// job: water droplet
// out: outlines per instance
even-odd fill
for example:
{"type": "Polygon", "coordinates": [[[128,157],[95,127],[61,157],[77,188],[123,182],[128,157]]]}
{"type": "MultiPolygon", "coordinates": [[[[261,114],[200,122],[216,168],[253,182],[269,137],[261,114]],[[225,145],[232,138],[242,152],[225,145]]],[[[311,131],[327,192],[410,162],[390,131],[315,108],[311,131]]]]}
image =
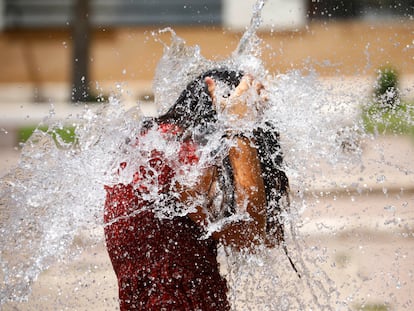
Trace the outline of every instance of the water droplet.
{"type": "Polygon", "coordinates": [[[391,205],[388,205],[384,207],[384,210],[392,212],[395,212],[395,206],[391,205]]]}
{"type": "Polygon", "coordinates": [[[381,176],[377,176],[377,183],[384,183],[386,181],[386,177],[383,175],[379,175],[381,176]]]}

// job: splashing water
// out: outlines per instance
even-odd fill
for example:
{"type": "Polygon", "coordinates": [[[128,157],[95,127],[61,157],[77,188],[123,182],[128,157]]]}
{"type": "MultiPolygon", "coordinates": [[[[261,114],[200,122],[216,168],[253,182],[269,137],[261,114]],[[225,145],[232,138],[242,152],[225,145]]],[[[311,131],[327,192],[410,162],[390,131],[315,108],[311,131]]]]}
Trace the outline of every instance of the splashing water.
{"type": "MultiPolygon", "coordinates": [[[[75,234],[81,229],[97,229],[102,223],[102,206],[105,195],[102,185],[109,182],[113,157],[117,157],[119,143],[115,141],[124,136],[131,124],[125,121],[122,125],[122,116],[118,110],[119,103],[113,98],[110,105],[96,113],[86,108],[76,129],[77,142],[73,145],[55,141],[52,134],[37,130],[23,148],[18,167],[1,179],[1,261],[4,274],[1,291],[1,299],[26,299],[31,282],[51,264],[67,255],[75,234]]],[[[59,125],[48,123],[50,132],[59,125]]]]}
{"type": "MultiPolygon", "coordinates": [[[[161,114],[166,111],[173,103],[187,83],[205,70],[216,67],[222,67],[249,72],[262,82],[268,94],[268,101],[260,116],[239,126],[238,130],[246,132],[271,120],[281,134],[281,143],[285,158],[285,169],[290,179],[292,191],[299,199],[293,201],[290,213],[286,215],[287,224],[291,229],[287,238],[288,249],[302,276],[298,278],[282,250],[263,250],[254,255],[239,253],[235,254],[224,248],[220,249],[223,273],[228,279],[233,310],[322,310],[347,309],[346,303],[340,301],[334,284],[318,265],[317,259],[310,254],[304,255],[295,228],[295,218],[306,206],[300,195],[315,181],[310,178],[324,161],[335,164],[344,161],[358,164],[360,150],[356,144],[351,154],[343,152],[343,141],[357,142],[364,133],[358,123],[346,126],[343,122],[344,110],[348,103],[346,99],[336,98],[335,105],[327,92],[313,75],[304,76],[298,71],[269,76],[260,59],[259,40],[255,34],[260,24],[260,14],[265,1],[257,1],[251,24],[233,55],[224,61],[214,62],[203,58],[198,47],[190,47],[170,29],[162,30],[171,32],[171,45],[165,44],[165,50],[157,68],[154,83],[155,100],[161,114]],[[176,79],[171,81],[170,72],[175,72],[176,79]]],[[[92,244],[103,240],[103,225],[102,216],[105,197],[104,185],[128,181],[133,172],[126,171],[120,175],[113,174],[120,163],[124,161],[138,165],[141,160],[125,141],[135,136],[142,123],[142,115],[127,110],[115,96],[108,103],[96,111],[86,107],[75,123],[76,142],[67,144],[52,133],[64,123],[75,122],[68,119],[57,123],[47,119],[43,123],[49,127],[49,132],[36,131],[23,148],[18,166],[1,179],[0,194],[0,214],[1,232],[0,240],[2,273],[1,298],[0,305],[10,300],[21,301],[27,299],[32,284],[41,272],[57,261],[73,257],[81,251],[72,244],[79,231],[87,231],[92,244]]],[[[140,152],[156,148],[172,156],[177,153],[177,146],[157,143],[156,133],[150,133],[141,141],[140,152]]],[[[179,176],[181,182],[192,184],[197,178],[197,168],[179,176]]],[[[218,145],[208,144],[210,150],[202,150],[203,155],[217,150],[218,145]]],[[[201,166],[209,161],[207,156],[199,162],[201,166]]],[[[211,142],[220,140],[210,137],[211,142]]],[[[211,229],[218,224],[211,224],[211,229]]]]}

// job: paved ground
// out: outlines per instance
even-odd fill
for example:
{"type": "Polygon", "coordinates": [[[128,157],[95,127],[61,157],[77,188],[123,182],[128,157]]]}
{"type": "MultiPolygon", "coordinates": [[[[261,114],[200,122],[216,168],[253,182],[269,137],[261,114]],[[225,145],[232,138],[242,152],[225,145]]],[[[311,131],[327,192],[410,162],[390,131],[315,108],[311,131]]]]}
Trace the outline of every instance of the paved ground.
{"type": "MultiPolygon", "coordinates": [[[[292,196],[294,206],[302,207],[302,199],[306,201],[306,209],[300,212],[296,225],[298,245],[302,248],[302,257],[317,258],[318,264],[327,273],[326,284],[331,279],[341,299],[348,301],[350,307],[354,309],[365,303],[371,306],[382,306],[384,310],[412,310],[414,293],[414,266],[412,262],[414,254],[414,165],[412,161],[414,153],[414,143],[411,138],[397,137],[381,137],[365,144],[363,161],[366,165],[365,171],[352,173],[333,171],[327,166],[321,173],[321,178],[336,180],[339,187],[335,189],[323,183],[315,185],[314,191],[305,192],[305,198],[292,196]],[[362,182],[359,188],[353,182],[362,182]]],[[[71,310],[116,310],[116,281],[103,245],[94,248],[88,248],[79,259],[56,265],[42,274],[33,287],[33,293],[28,303],[6,305],[3,310],[54,310],[57,306],[71,310]]],[[[1,164],[3,172],[16,163],[19,151],[2,149],[0,153],[1,164]]],[[[81,238],[77,243],[83,243],[81,238]]]]}
{"type": "MultiPolygon", "coordinates": [[[[412,259],[414,255],[414,239],[413,235],[414,223],[414,194],[410,193],[397,199],[395,194],[386,199],[382,195],[362,198],[352,202],[349,197],[337,199],[330,209],[335,210],[335,217],[340,218],[345,217],[351,228],[332,226],[332,222],[324,223],[324,217],[318,218],[326,210],[325,203],[332,204],[332,197],[313,207],[311,213],[306,213],[307,222],[322,230],[320,234],[301,233],[299,228],[298,240],[303,258],[315,258],[309,265],[321,267],[328,277],[322,277],[324,286],[331,286],[336,289],[341,301],[347,301],[351,310],[359,310],[357,306],[365,305],[378,307],[378,309],[360,309],[365,310],[412,310],[413,306],[412,298],[414,293],[414,275],[412,259]],[[370,216],[380,227],[386,223],[391,224],[388,231],[365,228],[362,218],[370,216]],[[384,208],[390,203],[394,205],[393,209],[384,208]],[[392,229],[397,222],[399,230],[392,229]],[[354,210],[351,214],[346,208],[354,210]]],[[[3,310],[54,310],[58,308],[64,310],[115,310],[117,305],[116,300],[117,291],[115,278],[103,245],[85,251],[78,260],[58,264],[42,274],[33,287],[33,293],[28,303],[6,305],[3,310]]],[[[310,278],[315,271],[311,270],[306,277],[310,278]]],[[[281,288],[275,288],[276,292],[281,288]]],[[[240,311],[246,310],[240,307],[240,311]]]]}

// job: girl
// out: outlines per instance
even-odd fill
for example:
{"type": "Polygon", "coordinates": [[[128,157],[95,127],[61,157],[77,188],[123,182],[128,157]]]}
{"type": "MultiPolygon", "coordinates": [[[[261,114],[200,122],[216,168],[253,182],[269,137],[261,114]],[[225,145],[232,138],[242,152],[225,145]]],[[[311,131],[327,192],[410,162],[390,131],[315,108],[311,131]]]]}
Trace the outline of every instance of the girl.
{"type": "MultiPolygon", "coordinates": [[[[232,71],[216,69],[205,73],[189,84],[169,111],[160,117],[145,121],[141,136],[152,130],[159,131],[161,139],[177,141],[180,145],[176,159],[169,159],[162,151],[154,149],[148,155],[148,166],[139,166],[128,184],[119,183],[113,186],[106,186],[107,194],[104,217],[107,248],[118,280],[120,310],[229,310],[226,280],[220,275],[217,259],[217,242],[238,249],[248,249],[255,245],[265,243],[270,246],[280,244],[283,240],[283,228],[280,216],[282,201],[287,201],[288,184],[286,176],[279,168],[282,160],[276,135],[272,130],[256,129],[251,134],[233,133],[222,133],[234,143],[220,163],[213,163],[203,171],[196,185],[189,189],[177,183],[174,178],[181,165],[196,165],[199,161],[197,149],[205,143],[203,137],[217,130],[216,125],[218,116],[225,108],[235,121],[248,118],[252,111],[246,100],[246,94],[252,90],[260,95],[263,88],[248,75],[232,71]],[[213,200],[220,192],[222,199],[217,214],[223,217],[230,216],[243,206],[251,218],[247,221],[232,222],[206,238],[203,226],[217,203],[213,200]],[[206,204],[197,207],[196,211],[186,215],[163,218],[156,215],[158,205],[173,211],[181,204],[185,204],[200,195],[204,195],[206,204]],[[227,99],[216,100],[214,94],[217,83],[225,83],[232,91],[227,99]],[[157,186],[157,200],[151,199],[149,187],[157,186]]],[[[121,170],[127,167],[129,163],[121,163],[121,170]]]]}

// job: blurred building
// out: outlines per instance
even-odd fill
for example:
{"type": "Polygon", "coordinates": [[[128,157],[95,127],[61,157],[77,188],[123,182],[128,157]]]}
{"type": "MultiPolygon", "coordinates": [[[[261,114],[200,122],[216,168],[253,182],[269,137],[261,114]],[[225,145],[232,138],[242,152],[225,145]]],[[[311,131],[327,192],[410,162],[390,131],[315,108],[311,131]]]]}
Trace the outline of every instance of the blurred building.
{"type": "MultiPolygon", "coordinates": [[[[263,12],[264,21],[261,35],[272,50],[263,56],[272,71],[282,71],[301,66],[310,59],[314,61],[322,75],[347,74],[371,74],[375,68],[385,62],[392,62],[404,72],[414,73],[412,36],[414,7],[413,0],[268,0],[263,12]]],[[[208,58],[222,58],[230,54],[237,44],[242,30],[248,25],[255,0],[90,0],[91,8],[87,18],[93,27],[90,42],[91,52],[89,61],[92,81],[151,80],[157,62],[162,54],[163,46],[151,39],[151,32],[169,25],[191,45],[200,44],[203,55],[208,58]]],[[[71,31],[74,23],[74,0],[0,0],[0,79],[0,83],[24,83],[69,82],[73,60],[72,49],[74,38],[71,31]]]]}
{"type": "MultiPolygon", "coordinates": [[[[251,9],[257,0],[126,0],[91,0],[91,23],[96,26],[114,27],[152,25],[211,25],[234,24],[238,26],[242,25],[244,21],[250,19],[251,9]]],[[[414,15],[414,0],[273,0],[267,0],[266,7],[263,14],[265,20],[273,19],[273,25],[277,28],[279,24],[286,27],[292,20],[296,22],[301,18],[312,19],[360,18],[409,17],[414,15]]],[[[0,0],[0,26],[4,29],[53,27],[66,28],[72,19],[74,0],[0,0]]]]}
{"type": "MultiPolygon", "coordinates": [[[[221,16],[222,0],[192,0],[188,1],[164,0],[91,0],[91,13],[90,18],[93,25],[97,27],[118,27],[152,25],[169,25],[216,24],[221,24],[221,16]]],[[[73,12],[74,0],[1,0],[3,3],[3,25],[6,29],[11,28],[32,28],[51,27],[64,28],[68,26],[73,18],[73,12]]]]}
{"type": "Polygon", "coordinates": [[[364,19],[375,19],[379,20],[405,17],[406,18],[412,17],[414,13],[414,0],[308,0],[308,17],[311,19],[353,19],[357,18],[364,19]]]}

